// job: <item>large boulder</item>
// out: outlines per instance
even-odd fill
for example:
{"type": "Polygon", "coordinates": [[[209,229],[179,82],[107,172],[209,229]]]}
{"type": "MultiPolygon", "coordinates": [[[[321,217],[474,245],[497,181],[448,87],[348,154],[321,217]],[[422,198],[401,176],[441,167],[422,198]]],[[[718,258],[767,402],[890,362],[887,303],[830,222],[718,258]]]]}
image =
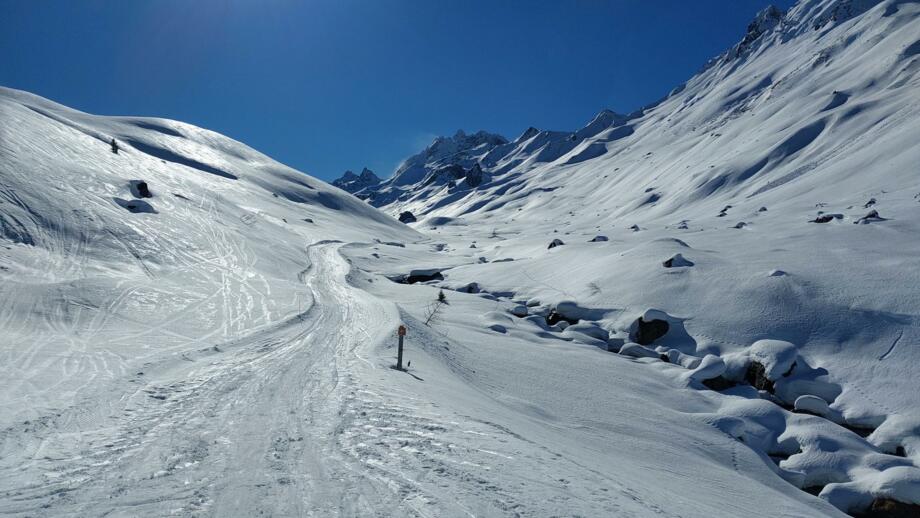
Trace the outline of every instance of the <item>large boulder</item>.
{"type": "Polygon", "coordinates": [[[726,366],[724,362],[720,357],[708,353],[700,362],[698,366],[693,370],[685,375],[686,379],[701,382],[717,378],[721,376],[726,371],[726,366]]]}
{"type": "Polygon", "coordinates": [[[398,218],[400,222],[405,223],[412,223],[418,221],[411,211],[405,211],[400,214],[398,218]]]}
{"type": "Polygon", "coordinates": [[[551,249],[560,246],[564,245],[564,243],[561,239],[555,238],[557,239],[553,239],[551,243],[549,244],[548,249],[551,249]]]}
{"type": "Polygon", "coordinates": [[[640,317],[634,322],[630,336],[632,340],[641,345],[649,345],[659,338],[665,336],[670,328],[670,325],[667,320],[655,318],[647,319],[647,315],[643,317],[640,317]]]}

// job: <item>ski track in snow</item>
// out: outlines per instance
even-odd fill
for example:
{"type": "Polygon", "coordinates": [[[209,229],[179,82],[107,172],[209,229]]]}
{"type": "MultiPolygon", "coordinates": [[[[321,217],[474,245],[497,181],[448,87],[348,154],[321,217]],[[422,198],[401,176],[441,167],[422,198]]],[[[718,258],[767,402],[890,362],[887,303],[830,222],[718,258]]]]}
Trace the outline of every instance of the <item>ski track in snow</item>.
{"type": "Polygon", "coordinates": [[[744,39],[659,103],[626,117],[606,110],[576,133],[530,129],[513,141],[483,132],[440,139],[404,163],[393,178],[358,191],[394,215],[410,210],[418,220],[405,226],[362,202],[219,134],[172,120],[90,116],[18,90],[0,90],[0,388],[0,516],[764,516],[836,516],[865,509],[878,497],[920,504],[920,418],[915,397],[920,273],[917,218],[918,6],[917,2],[802,0],[780,22],[775,11],[761,13],[744,39]],[[669,330],[645,348],[629,343],[648,309],[669,322],[669,330]],[[393,331],[400,321],[409,328],[407,373],[393,370],[393,331]],[[430,326],[427,312],[442,289],[450,301],[430,326]],[[402,285],[412,271],[438,271],[440,279],[402,285]],[[149,182],[153,196],[130,206],[139,180],[149,182]],[[107,149],[112,136],[124,145],[118,154],[107,149]]]}
{"type": "MultiPolygon", "coordinates": [[[[614,487],[640,510],[668,515],[604,473],[587,471],[581,484],[570,485],[557,475],[586,469],[557,452],[527,440],[500,425],[444,410],[411,392],[368,383],[361,371],[398,375],[388,369],[378,369],[358,352],[376,339],[370,332],[388,326],[392,311],[383,301],[362,295],[344,283],[347,266],[334,243],[309,247],[310,270],[304,278],[315,302],[307,311],[240,339],[184,355],[148,358],[144,376],[108,376],[104,399],[93,398],[59,414],[43,416],[28,426],[3,429],[2,442],[20,446],[7,454],[0,465],[0,514],[39,516],[162,515],[254,516],[267,513],[289,516],[366,516],[370,515],[475,516],[486,514],[542,516],[548,508],[562,512],[574,501],[592,503],[598,512],[630,514],[630,508],[609,497],[606,487],[614,487]],[[537,496],[550,489],[552,497],[541,502],[537,496]],[[478,502],[476,511],[469,508],[469,501],[478,502]],[[513,470],[500,466],[513,460],[513,470]]],[[[131,290],[126,288],[94,327],[102,327],[131,290]]]]}

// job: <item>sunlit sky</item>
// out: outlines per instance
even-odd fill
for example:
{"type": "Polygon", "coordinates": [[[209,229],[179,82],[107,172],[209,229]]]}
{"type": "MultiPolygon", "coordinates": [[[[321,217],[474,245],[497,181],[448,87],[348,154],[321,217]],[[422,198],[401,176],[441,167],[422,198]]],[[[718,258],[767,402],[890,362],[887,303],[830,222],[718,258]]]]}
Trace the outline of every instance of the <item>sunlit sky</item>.
{"type": "MultiPolygon", "coordinates": [[[[513,138],[529,126],[565,130],[580,128],[603,107],[627,113],[656,100],[696,72],[705,62],[739,40],[755,13],[770,3],[766,0],[570,0],[546,1],[414,0],[122,0],[102,1],[0,0],[0,85],[27,90],[78,109],[98,114],[157,116],[181,120],[229,135],[291,166],[327,180],[366,166],[387,177],[404,157],[416,152],[438,135],[483,129],[513,138]]],[[[772,2],[787,9],[793,0],[772,2]]]]}

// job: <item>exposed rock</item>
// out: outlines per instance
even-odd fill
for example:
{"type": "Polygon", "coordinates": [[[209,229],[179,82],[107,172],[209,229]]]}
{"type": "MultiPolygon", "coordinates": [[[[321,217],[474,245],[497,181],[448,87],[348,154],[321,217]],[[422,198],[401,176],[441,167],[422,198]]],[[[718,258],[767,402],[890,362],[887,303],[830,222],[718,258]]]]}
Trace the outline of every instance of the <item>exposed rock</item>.
{"type": "Polygon", "coordinates": [[[590,242],[604,242],[608,241],[608,240],[607,236],[599,235],[591,239],[590,242]]]}
{"type": "Polygon", "coordinates": [[[678,253],[673,256],[662,263],[665,268],[684,267],[689,267],[694,266],[695,263],[692,262],[683,257],[682,254],[678,253]]]}
{"type": "Polygon", "coordinates": [[[765,367],[760,363],[756,361],[752,361],[745,372],[744,379],[758,390],[763,390],[769,393],[774,393],[774,382],[767,377],[765,367]]]}
{"type": "Polygon", "coordinates": [[[338,179],[332,182],[332,185],[353,194],[366,188],[375,186],[381,183],[382,180],[374,174],[371,170],[364,168],[358,176],[351,171],[347,171],[338,179]]]}
{"type": "Polygon", "coordinates": [[[146,182],[140,180],[136,180],[130,182],[132,193],[135,197],[140,198],[149,198],[153,197],[146,182]]]}
{"type": "Polygon", "coordinates": [[[718,377],[703,380],[701,383],[708,388],[715,391],[721,391],[726,390],[733,387],[737,385],[737,383],[722,376],[716,376],[718,377]]]}
{"type": "Polygon", "coordinates": [[[474,163],[472,167],[465,172],[465,182],[471,187],[476,187],[480,185],[483,181],[484,175],[479,163],[474,163]]]}
{"type": "Polygon", "coordinates": [[[656,319],[646,320],[640,316],[634,323],[632,335],[630,338],[640,345],[647,345],[652,343],[659,338],[665,336],[670,328],[670,324],[666,320],[656,319]]]}
{"type": "Polygon", "coordinates": [[[416,217],[409,211],[405,211],[400,214],[398,218],[400,222],[405,223],[411,223],[417,221],[416,217]]]}
{"type": "Polygon", "coordinates": [[[753,362],[759,363],[764,370],[764,375],[771,380],[776,380],[782,377],[788,377],[796,366],[796,362],[798,355],[798,350],[795,345],[787,341],[768,339],[764,339],[754,342],[748,352],[749,356],[753,362]]]}
{"type": "Polygon", "coordinates": [[[567,318],[553,309],[546,318],[546,321],[549,326],[555,325],[561,321],[565,321],[568,324],[574,324],[578,323],[578,319],[567,318]]]}
{"type": "Polygon", "coordinates": [[[481,290],[477,282],[471,282],[465,286],[457,289],[457,291],[468,293],[472,294],[479,293],[481,290]]]}
{"type": "Polygon", "coordinates": [[[563,241],[557,238],[556,238],[549,244],[548,249],[551,249],[560,246],[564,245],[563,241]]]}
{"type": "Polygon", "coordinates": [[[854,223],[857,224],[866,224],[874,222],[886,221],[886,218],[880,217],[877,211],[873,209],[854,223]]]}
{"type": "Polygon", "coordinates": [[[418,270],[412,270],[405,278],[404,283],[409,284],[413,284],[421,282],[428,282],[434,280],[443,280],[444,278],[440,271],[436,269],[420,269],[418,270]]]}
{"type": "Polygon", "coordinates": [[[115,203],[133,213],[147,213],[156,214],[157,212],[148,202],[140,200],[127,200],[115,197],[114,199],[115,203]]]}
{"type": "Polygon", "coordinates": [[[917,518],[920,514],[920,505],[916,504],[909,504],[886,498],[876,498],[865,511],[854,513],[853,516],[857,518],[917,518]]]}
{"type": "Polygon", "coordinates": [[[765,34],[773,30],[782,21],[784,12],[774,6],[770,5],[758,13],[753,21],[748,25],[746,34],[738,44],[724,55],[724,60],[729,61],[735,59],[744,54],[765,34]]]}
{"type": "Polygon", "coordinates": [[[827,223],[836,220],[843,220],[843,214],[835,213],[827,213],[825,214],[821,214],[817,216],[814,220],[810,220],[810,222],[817,223],[827,223]]]}

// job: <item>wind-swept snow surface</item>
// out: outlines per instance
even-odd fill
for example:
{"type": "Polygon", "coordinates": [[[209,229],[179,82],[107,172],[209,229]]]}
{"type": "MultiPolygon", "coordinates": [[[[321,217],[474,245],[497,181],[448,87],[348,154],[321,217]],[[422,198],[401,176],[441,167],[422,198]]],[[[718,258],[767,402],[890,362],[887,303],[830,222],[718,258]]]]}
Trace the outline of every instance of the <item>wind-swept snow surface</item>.
{"type": "Polygon", "coordinates": [[[408,226],[353,197],[213,132],[163,119],[91,116],[14,89],[0,91],[0,513],[13,516],[784,516],[911,515],[920,503],[920,405],[917,400],[920,328],[920,191],[918,6],[917,2],[805,0],[788,12],[763,11],[740,42],[661,103],[627,117],[606,110],[576,133],[529,129],[513,141],[483,132],[443,138],[404,164],[395,178],[356,193],[391,214],[412,211],[408,226]],[[395,328],[405,323],[407,372],[394,371],[395,328]]]}
{"type": "MultiPolygon", "coordinates": [[[[499,308],[492,300],[452,293],[437,327],[420,325],[420,308],[434,289],[394,283],[369,264],[372,250],[401,252],[419,261],[433,254],[427,239],[369,206],[219,135],[169,120],[93,117],[11,89],[2,91],[3,120],[2,377],[0,440],[0,512],[14,516],[250,516],[262,514],[301,516],[362,516],[735,515],[751,503],[753,516],[838,514],[831,506],[804,493],[793,493],[757,456],[710,423],[687,412],[718,413],[718,400],[595,348],[576,348],[547,336],[493,338],[480,327],[478,314],[499,308]],[[409,374],[392,370],[392,331],[401,320],[409,325],[409,374]],[[117,155],[109,149],[112,136],[121,144],[117,155]]],[[[459,252],[444,263],[468,260],[459,252]]]]}
{"type": "Polygon", "coordinates": [[[759,13],[742,40],[659,103],[626,117],[603,111],[585,129],[571,133],[529,129],[510,143],[462,149],[457,165],[427,149],[405,163],[425,163],[427,172],[416,185],[392,179],[359,195],[394,215],[409,210],[418,221],[409,225],[435,238],[427,257],[381,247],[362,267],[379,269],[392,278],[410,270],[437,267],[442,279],[431,284],[494,301],[491,309],[467,321],[496,341],[552,339],[621,353],[700,390],[721,394],[720,409],[705,419],[761,456],[779,477],[851,514],[920,513],[920,403],[916,386],[920,366],[920,239],[920,3],[896,1],[802,0],[786,14],[772,8],[759,13]],[[463,175],[477,167],[485,181],[475,186],[462,183],[463,175]]]}

